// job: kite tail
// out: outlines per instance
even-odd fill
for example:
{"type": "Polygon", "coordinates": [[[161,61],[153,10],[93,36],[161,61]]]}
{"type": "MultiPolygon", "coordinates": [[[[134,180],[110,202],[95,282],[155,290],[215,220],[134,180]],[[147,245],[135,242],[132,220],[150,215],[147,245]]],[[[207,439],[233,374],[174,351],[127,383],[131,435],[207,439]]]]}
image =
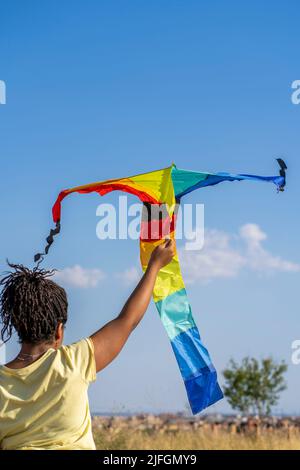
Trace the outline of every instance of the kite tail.
{"type": "Polygon", "coordinates": [[[70,193],[70,190],[64,190],[60,192],[52,209],[52,215],[54,223],[56,224],[54,229],[51,229],[49,234],[46,239],[47,244],[45,247],[44,252],[39,252],[34,255],[34,262],[38,262],[38,266],[43,260],[45,255],[47,255],[50,248],[54,241],[54,236],[60,233],[61,227],[60,221],[61,213],[61,203],[64,198],[70,193]]]}
{"type": "Polygon", "coordinates": [[[60,223],[60,221],[58,221],[57,220],[55,229],[51,229],[49,234],[47,238],[46,239],[47,244],[43,253],[39,253],[35,254],[34,258],[34,262],[38,262],[38,265],[43,261],[44,255],[47,255],[50,247],[54,241],[54,236],[58,234],[59,233],[61,228],[60,223]]]}
{"type": "Polygon", "coordinates": [[[162,300],[155,303],[163,324],[168,334],[185,386],[188,398],[193,414],[199,413],[199,412],[223,398],[223,394],[217,381],[217,374],[207,350],[203,344],[197,327],[193,319],[190,305],[187,296],[185,288],[180,289],[180,290],[170,294],[162,300]]]}
{"type": "MultiPolygon", "coordinates": [[[[161,269],[157,277],[153,293],[154,301],[164,327],[167,333],[181,373],[185,386],[188,398],[193,414],[198,413],[208,406],[224,397],[217,381],[217,374],[207,350],[203,344],[197,327],[193,318],[181,273],[178,255],[176,254],[170,263],[161,269]]],[[[160,244],[164,238],[175,238],[176,213],[170,220],[169,214],[160,207],[159,216],[149,210],[154,206],[144,204],[142,215],[140,245],[140,253],[142,268],[146,269],[152,252],[156,246],[160,244]]]]}

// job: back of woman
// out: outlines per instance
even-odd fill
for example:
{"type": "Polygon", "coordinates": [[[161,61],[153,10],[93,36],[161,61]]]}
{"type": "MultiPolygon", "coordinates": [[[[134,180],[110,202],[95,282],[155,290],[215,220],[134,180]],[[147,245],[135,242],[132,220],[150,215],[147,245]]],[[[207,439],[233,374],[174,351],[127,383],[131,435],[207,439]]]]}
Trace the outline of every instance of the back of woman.
{"type": "Polygon", "coordinates": [[[96,371],[92,339],[87,338],[68,346],[61,346],[57,350],[50,348],[38,360],[23,368],[13,369],[6,366],[0,366],[0,440],[2,449],[6,450],[13,449],[21,450],[38,449],[69,450],[74,449],[95,449],[91,426],[91,419],[87,392],[89,384],[96,380],[96,371]]]}

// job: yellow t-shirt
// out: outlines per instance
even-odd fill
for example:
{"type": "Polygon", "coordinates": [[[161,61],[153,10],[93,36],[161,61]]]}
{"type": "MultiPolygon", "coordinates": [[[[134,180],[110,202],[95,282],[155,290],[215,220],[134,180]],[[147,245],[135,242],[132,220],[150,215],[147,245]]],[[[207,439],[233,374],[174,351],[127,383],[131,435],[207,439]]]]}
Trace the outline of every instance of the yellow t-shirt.
{"type": "Polygon", "coordinates": [[[62,346],[56,350],[51,348],[40,358],[30,365],[21,369],[11,369],[5,366],[0,366],[0,448],[5,450],[14,449],[24,450],[37,449],[70,450],[68,449],[95,449],[92,433],[90,412],[87,392],[89,383],[96,380],[96,371],[93,344],[90,338],[86,338],[68,346],[62,346]]]}

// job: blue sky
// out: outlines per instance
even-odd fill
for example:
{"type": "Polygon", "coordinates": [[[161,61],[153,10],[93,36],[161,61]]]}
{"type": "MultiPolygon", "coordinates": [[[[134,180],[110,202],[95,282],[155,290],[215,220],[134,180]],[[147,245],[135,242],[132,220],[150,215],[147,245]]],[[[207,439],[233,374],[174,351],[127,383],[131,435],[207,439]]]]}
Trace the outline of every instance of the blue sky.
{"type": "MultiPolygon", "coordinates": [[[[154,1],[1,1],[0,30],[1,57],[0,79],[6,82],[8,103],[0,106],[1,199],[0,269],[5,270],[5,259],[32,265],[32,255],[43,246],[51,224],[51,207],[60,189],[114,177],[120,177],[167,166],[173,161],[180,167],[198,171],[225,171],[262,174],[277,174],[275,157],[284,155],[289,167],[287,191],[279,195],[272,186],[248,182],[222,185],[197,191],[186,197],[186,202],[205,203],[206,261],[218,259],[224,274],[219,276],[212,270],[205,276],[201,255],[195,260],[198,264],[191,275],[191,262],[181,246],[184,274],[192,280],[187,287],[196,322],[220,374],[231,357],[238,359],[249,354],[259,358],[268,355],[288,363],[288,389],[283,395],[277,411],[299,412],[300,367],[291,363],[291,342],[300,337],[298,288],[300,272],[287,267],[286,261],[299,267],[299,139],[300,107],[291,103],[291,83],[300,78],[297,46],[299,39],[299,3],[295,1],[254,2],[154,1]],[[253,235],[250,241],[238,233],[246,225],[253,235]],[[256,239],[256,252],[249,249],[256,239]]],[[[95,268],[106,274],[96,287],[67,287],[70,301],[70,316],[65,336],[68,343],[91,333],[116,315],[133,287],[119,273],[138,270],[138,243],[131,240],[101,241],[96,238],[96,209],[100,201],[118,203],[116,192],[102,199],[95,195],[70,197],[63,204],[63,229],[44,265],[64,270],[78,265],[85,275],[95,268]]],[[[142,323],[136,330],[118,359],[100,375],[90,391],[92,411],[181,410],[187,405],[184,388],[166,336],[152,304],[142,323]]],[[[224,400],[210,410],[229,411],[224,400]]],[[[16,351],[16,342],[7,347],[9,357],[16,351]]]]}

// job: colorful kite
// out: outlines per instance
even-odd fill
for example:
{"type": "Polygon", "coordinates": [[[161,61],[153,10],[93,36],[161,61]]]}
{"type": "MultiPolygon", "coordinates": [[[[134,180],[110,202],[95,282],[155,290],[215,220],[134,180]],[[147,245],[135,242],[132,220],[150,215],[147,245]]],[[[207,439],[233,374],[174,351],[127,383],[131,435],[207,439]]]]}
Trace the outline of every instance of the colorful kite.
{"type": "MultiPolygon", "coordinates": [[[[147,268],[148,262],[153,249],[166,237],[175,238],[176,214],[176,205],[183,196],[196,189],[217,184],[224,181],[233,181],[250,180],[274,183],[279,191],[283,191],[285,184],[285,174],[286,166],[282,159],[277,159],[280,166],[280,176],[260,176],[244,174],[216,173],[202,173],[178,169],[174,164],[167,168],[151,172],[124,178],[108,180],[64,190],[60,193],[53,207],[53,217],[56,227],[47,238],[47,245],[44,253],[38,253],[35,257],[35,261],[41,260],[43,255],[48,253],[49,248],[53,242],[53,236],[59,233],[61,217],[61,203],[64,198],[72,193],[87,193],[96,192],[102,196],[114,190],[119,190],[136,195],[143,203],[140,238],[140,258],[143,271],[147,268]],[[154,206],[162,210],[151,210],[154,206]]],[[[187,394],[192,411],[194,415],[222,398],[223,394],[217,380],[217,374],[207,350],[203,344],[193,317],[187,296],[177,253],[172,261],[159,272],[154,289],[153,296],[155,304],[172,346],[186,389],[187,394]]]]}

